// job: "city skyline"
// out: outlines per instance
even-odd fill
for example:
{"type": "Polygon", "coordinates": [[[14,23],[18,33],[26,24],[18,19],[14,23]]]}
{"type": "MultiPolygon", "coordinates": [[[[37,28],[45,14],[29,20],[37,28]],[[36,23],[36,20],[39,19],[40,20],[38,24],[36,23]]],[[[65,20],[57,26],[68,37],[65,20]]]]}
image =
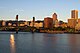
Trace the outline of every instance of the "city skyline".
{"type": "Polygon", "coordinates": [[[17,15],[19,15],[19,20],[32,20],[33,16],[34,18],[35,16],[36,20],[44,20],[44,18],[48,16],[48,17],[52,17],[52,14],[57,13],[57,17],[58,15],[57,19],[59,20],[66,21],[67,23],[67,19],[72,17],[71,16],[70,13],[71,15],[71,10],[78,10],[78,14],[79,16],[78,17],[80,18],[80,10],[79,5],[80,1],[78,0],[74,0],[76,1],[70,0],[71,1],[67,0],[63,1],[65,0],[55,0],[57,1],[53,0],[39,0],[41,1],[37,0],[32,1],[34,0],[1,0],[0,3],[0,20],[7,20],[11,19],[14,20],[15,19],[15,15],[19,14],[17,15]]]}

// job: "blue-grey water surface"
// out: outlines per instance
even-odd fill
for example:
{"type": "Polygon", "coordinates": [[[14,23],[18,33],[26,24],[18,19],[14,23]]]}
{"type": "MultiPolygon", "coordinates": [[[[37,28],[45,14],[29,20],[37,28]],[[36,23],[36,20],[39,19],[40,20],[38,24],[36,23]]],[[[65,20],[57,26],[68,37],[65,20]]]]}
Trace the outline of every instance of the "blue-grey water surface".
{"type": "Polygon", "coordinates": [[[55,34],[41,33],[33,33],[33,34],[29,32],[20,32],[17,34],[14,32],[0,32],[0,53],[80,53],[80,34],[55,34]]]}

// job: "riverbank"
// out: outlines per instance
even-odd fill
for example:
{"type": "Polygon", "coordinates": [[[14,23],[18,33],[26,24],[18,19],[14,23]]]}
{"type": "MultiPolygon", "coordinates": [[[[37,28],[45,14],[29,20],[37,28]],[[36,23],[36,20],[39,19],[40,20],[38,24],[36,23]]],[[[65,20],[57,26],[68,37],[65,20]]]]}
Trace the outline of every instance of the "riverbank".
{"type": "MultiPolygon", "coordinates": [[[[80,32],[72,32],[60,31],[44,31],[36,32],[37,31],[33,32],[34,33],[44,33],[55,34],[80,34],[80,32]]],[[[0,31],[0,32],[4,32],[2,33],[7,32],[16,33],[16,31],[0,31]]],[[[19,32],[23,32],[27,33],[28,32],[26,31],[17,31],[19,32]]],[[[27,31],[30,33],[32,33],[31,31],[27,31]]]]}
{"type": "Polygon", "coordinates": [[[39,32],[42,33],[46,33],[57,34],[65,34],[63,33],[68,34],[80,34],[80,32],[76,31],[77,32],[73,32],[61,31],[46,31],[42,30],[42,31],[39,32]]]}

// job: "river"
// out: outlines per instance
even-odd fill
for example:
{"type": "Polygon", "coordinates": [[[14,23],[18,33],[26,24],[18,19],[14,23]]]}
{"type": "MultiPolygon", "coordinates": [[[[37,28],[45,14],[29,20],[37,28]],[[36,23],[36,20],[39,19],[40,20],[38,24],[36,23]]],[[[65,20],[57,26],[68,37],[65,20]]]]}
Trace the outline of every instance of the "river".
{"type": "Polygon", "coordinates": [[[55,34],[41,33],[36,33],[24,32],[20,32],[17,34],[14,32],[0,32],[0,53],[80,53],[80,34],[55,34]]]}

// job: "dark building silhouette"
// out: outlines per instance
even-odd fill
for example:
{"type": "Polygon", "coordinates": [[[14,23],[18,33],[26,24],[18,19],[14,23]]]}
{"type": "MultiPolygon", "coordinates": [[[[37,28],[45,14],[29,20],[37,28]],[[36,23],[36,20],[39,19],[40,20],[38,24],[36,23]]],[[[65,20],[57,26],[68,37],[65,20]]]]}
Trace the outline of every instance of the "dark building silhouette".
{"type": "Polygon", "coordinates": [[[16,19],[18,22],[18,15],[16,15],[16,19]]]}
{"type": "Polygon", "coordinates": [[[34,28],[35,21],[35,17],[33,17],[33,26],[34,28]]]}
{"type": "Polygon", "coordinates": [[[44,28],[53,28],[53,19],[49,17],[45,17],[47,18],[44,18],[44,28]]]}

